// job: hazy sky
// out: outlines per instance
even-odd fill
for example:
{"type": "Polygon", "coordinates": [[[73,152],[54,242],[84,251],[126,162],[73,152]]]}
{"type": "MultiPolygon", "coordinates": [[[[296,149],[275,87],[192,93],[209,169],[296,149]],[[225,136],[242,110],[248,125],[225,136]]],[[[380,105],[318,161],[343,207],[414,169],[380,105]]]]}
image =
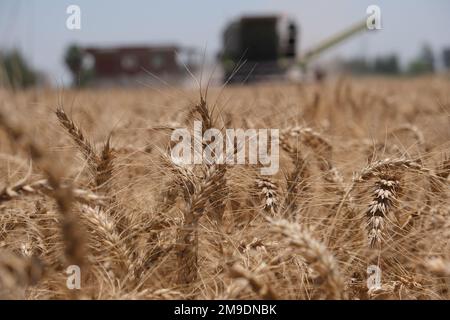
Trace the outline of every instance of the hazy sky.
{"type": "Polygon", "coordinates": [[[301,27],[300,52],[304,51],[321,40],[366,17],[366,9],[368,5],[375,4],[381,7],[383,30],[357,36],[327,54],[328,57],[365,55],[372,56],[385,53],[397,52],[405,62],[418,54],[419,47],[427,41],[439,55],[445,46],[450,47],[450,0],[334,0],[226,0],[221,1],[205,0],[77,0],[0,0],[0,48],[19,47],[32,62],[34,66],[48,73],[54,82],[60,82],[68,77],[68,72],[65,68],[62,59],[66,47],[69,43],[76,42],[82,45],[116,45],[133,44],[144,45],[172,43],[204,49],[212,56],[221,48],[221,33],[226,23],[241,14],[274,12],[287,14],[295,18],[301,27]],[[81,30],[71,31],[66,28],[66,8],[72,3],[80,6],[82,15],[81,30]]]}

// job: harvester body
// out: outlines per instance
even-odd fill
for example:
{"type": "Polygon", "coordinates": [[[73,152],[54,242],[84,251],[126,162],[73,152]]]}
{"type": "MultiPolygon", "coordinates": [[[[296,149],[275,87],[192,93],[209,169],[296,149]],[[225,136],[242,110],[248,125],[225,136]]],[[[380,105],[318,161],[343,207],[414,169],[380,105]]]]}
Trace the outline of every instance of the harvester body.
{"type": "Polygon", "coordinates": [[[296,68],[305,72],[308,64],[324,52],[366,29],[366,24],[365,20],[350,27],[318,44],[303,55],[298,55],[297,50],[299,39],[299,27],[293,19],[278,15],[268,16],[245,16],[229,24],[223,34],[223,50],[221,54],[221,58],[224,74],[224,83],[245,83],[263,80],[273,80],[288,79],[288,72],[296,68]]]}

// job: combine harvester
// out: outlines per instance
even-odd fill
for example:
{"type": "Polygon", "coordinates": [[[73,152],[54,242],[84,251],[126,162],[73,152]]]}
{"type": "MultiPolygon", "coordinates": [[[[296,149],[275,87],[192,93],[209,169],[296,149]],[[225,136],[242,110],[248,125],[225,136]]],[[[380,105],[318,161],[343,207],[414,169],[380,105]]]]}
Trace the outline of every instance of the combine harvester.
{"type": "Polygon", "coordinates": [[[341,43],[347,39],[367,29],[365,20],[324,41],[303,55],[297,56],[297,44],[299,36],[299,29],[295,21],[282,16],[272,15],[274,16],[245,16],[227,26],[223,34],[223,50],[221,54],[221,61],[224,73],[224,83],[247,83],[259,81],[282,80],[290,79],[293,71],[300,70],[303,77],[307,75],[307,65],[315,58],[327,50],[341,43]]]}

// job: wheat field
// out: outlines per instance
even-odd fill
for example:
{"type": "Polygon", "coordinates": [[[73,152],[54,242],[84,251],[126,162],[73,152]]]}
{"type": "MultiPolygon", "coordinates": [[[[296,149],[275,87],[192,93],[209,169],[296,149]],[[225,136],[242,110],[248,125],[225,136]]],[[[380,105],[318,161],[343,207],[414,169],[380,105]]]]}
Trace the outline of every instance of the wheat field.
{"type": "Polygon", "coordinates": [[[0,91],[0,299],[450,299],[450,79],[441,75],[415,79],[375,78],[360,79],[342,78],[314,84],[264,84],[190,90],[171,88],[57,90],[16,92],[0,91]],[[192,128],[193,120],[200,120],[205,128],[275,128],[280,130],[280,168],[274,176],[262,176],[257,165],[227,165],[204,164],[181,166],[170,161],[171,131],[178,127],[192,128]],[[81,289],[69,289],[67,268],[72,265],[80,266],[81,289]],[[367,284],[374,274],[379,275],[377,286],[367,284]]]}

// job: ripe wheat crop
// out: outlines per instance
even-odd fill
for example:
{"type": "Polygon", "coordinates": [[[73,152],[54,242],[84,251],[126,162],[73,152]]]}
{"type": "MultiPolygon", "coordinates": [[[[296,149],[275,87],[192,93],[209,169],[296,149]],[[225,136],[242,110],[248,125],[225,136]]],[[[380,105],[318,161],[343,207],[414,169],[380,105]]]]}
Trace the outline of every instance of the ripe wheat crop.
{"type": "Polygon", "coordinates": [[[223,90],[211,88],[206,92],[173,89],[113,89],[105,90],[0,92],[0,298],[13,299],[450,299],[450,80],[437,76],[417,79],[340,79],[318,84],[265,84],[227,87],[223,90]],[[192,128],[193,121],[201,121],[203,130],[233,128],[253,129],[274,128],[280,131],[280,167],[276,175],[262,176],[257,165],[198,164],[182,165],[170,161],[171,133],[175,128],[192,128]],[[72,290],[67,285],[67,267],[79,265],[81,274],[80,290],[72,290]],[[379,283],[371,283],[373,267],[379,271],[379,283]]]}

